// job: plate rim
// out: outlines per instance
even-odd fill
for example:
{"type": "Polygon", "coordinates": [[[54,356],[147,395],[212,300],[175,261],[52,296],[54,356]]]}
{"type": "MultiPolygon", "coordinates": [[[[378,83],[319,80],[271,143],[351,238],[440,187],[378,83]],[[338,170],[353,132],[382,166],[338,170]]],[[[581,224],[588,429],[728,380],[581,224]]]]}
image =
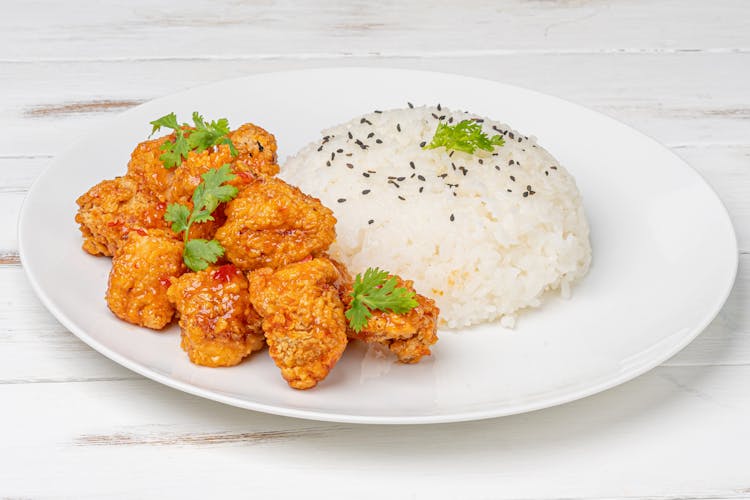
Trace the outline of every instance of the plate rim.
{"type": "Polygon", "coordinates": [[[340,72],[383,71],[452,77],[499,85],[564,103],[604,117],[626,128],[672,155],[685,167],[699,178],[721,208],[721,215],[728,223],[732,251],[731,275],[723,291],[703,319],[684,334],[662,354],[620,371],[617,375],[577,390],[521,404],[508,405],[502,408],[413,416],[378,416],[297,409],[255,402],[208,389],[204,389],[162,374],[107,347],[88,334],[55,305],[50,297],[41,286],[35,273],[27,264],[24,236],[29,200],[43,177],[59,165],[89,133],[83,133],[81,137],[58,154],[50,165],[41,172],[31,185],[23,200],[17,222],[18,251],[22,269],[36,295],[51,314],[70,332],[94,350],[118,364],[142,376],[174,389],[199,397],[241,408],[271,414],[302,419],[343,423],[401,425],[448,423],[481,420],[519,414],[558,406],[594,395],[630,381],[662,364],[687,346],[714,320],[725,304],[734,287],[738,270],[739,258],[737,235],[729,212],[725,204],[713,187],[702,174],[671,149],[650,136],[610,115],[558,96],[495,80],[447,72],[416,70],[391,67],[353,66],[342,67],[324,66],[315,68],[284,70],[256,73],[239,77],[219,80],[187,88],[146,101],[130,109],[107,118],[111,122],[146,106],[175,95],[219,85],[271,75],[335,71],[340,72]]]}

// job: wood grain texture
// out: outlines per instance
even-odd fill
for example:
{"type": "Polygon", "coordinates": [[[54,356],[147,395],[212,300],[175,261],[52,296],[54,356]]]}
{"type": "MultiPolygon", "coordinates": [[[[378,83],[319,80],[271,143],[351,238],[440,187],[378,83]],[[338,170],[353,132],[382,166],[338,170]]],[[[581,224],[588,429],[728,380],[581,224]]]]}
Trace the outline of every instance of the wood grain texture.
{"type": "Polygon", "coordinates": [[[190,396],[145,380],[24,386],[0,386],[0,398],[12,411],[6,412],[0,436],[7,459],[0,470],[0,491],[9,496],[141,497],[168,496],[177,492],[193,497],[209,495],[213,498],[250,490],[257,499],[304,494],[305,498],[375,498],[407,496],[413,498],[614,498],[703,497],[740,498],[750,486],[746,465],[746,444],[750,438],[746,417],[750,409],[750,396],[744,387],[750,382],[750,366],[736,367],[662,367],[629,383],[599,395],[553,409],[489,421],[447,425],[411,426],[356,426],[308,422],[245,411],[190,396]],[[34,433],[16,432],[20,428],[33,428],[34,433]],[[34,471],[36,481],[28,480],[28,470],[34,471]]]}
{"type": "Polygon", "coordinates": [[[472,56],[477,54],[532,53],[672,53],[684,51],[740,52],[750,50],[750,39],[746,29],[747,5],[743,0],[700,2],[632,0],[564,0],[506,1],[468,0],[460,2],[398,1],[300,2],[280,0],[250,2],[195,0],[175,5],[123,0],[107,2],[107,8],[92,8],[84,3],[58,3],[35,0],[20,3],[3,16],[0,25],[5,43],[0,46],[0,60],[15,61],[58,60],[109,60],[246,58],[255,60],[271,58],[306,59],[362,55],[382,57],[410,55],[422,58],[433,56],[472,56]]]}

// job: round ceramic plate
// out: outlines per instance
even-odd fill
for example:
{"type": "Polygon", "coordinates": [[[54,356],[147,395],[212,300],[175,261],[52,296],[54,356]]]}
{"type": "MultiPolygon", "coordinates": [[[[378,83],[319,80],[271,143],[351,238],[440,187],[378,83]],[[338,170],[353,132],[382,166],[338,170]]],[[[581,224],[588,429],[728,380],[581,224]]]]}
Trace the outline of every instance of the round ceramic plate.
{"type": "Polygon", "coordinates": [[[620,384],[663,362],[695,338],[717,314],[730,292],[737,268],[737,244],[727,212],[714,192],[685,162],[650,138],[606,116],[553,97],[496,82],[445,74],[398,70],[356,68],[312,70],[266,74],[212,84],[149,102],[120,115],[82,139],[35,182],[20,215],[19,240],[22,263],[34,288],[50,311],[75,335],[107,357],[147,377],[180,390],[244,408],[302,418],[361,423],[424,423],[469,420],[519,413],[575,400],[620,384]],[[276,134],[281,162],[317,136],[322,129],[371,110],[405,106],[407,101],[470,110],[508,123],[525,134],[534,135],[577,179],[591,227],[594,261],[588,276],[575,288],[571,300],[549,297],[541,308],[522,314],[514,331],[493,324],[457,331],[441,331],[432,355],[416,365],[402,365],[376,355],[360,343],[352,343],[328,378],[312,391],[296,391],[288,387],[265,351],[233,368],[212,369],[192,365],[180,348],[177,327],[158,333],[124,323],[112,316],[103,300],[111,259],[90,256],[81,250],[81,237],[74,219],[77,197],[99,181],[124,174],[131,150],[150,133],[149,121],[172,111],[187,120],[194,109],[211,118],[227,117],[234,126],[250,120],[276,134]]]}

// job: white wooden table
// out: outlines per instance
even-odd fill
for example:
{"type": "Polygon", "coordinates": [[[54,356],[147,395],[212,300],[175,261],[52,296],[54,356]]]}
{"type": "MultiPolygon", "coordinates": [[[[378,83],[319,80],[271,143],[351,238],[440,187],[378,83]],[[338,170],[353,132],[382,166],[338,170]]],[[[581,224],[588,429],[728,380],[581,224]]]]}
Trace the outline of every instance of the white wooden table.
{"type": "Polygon", "coordinates": [[[87,2],[8,2],[0,17],[0,497],[243,497],[354,498],[729,498],[750,497],[750,1],[744,0],[690,1],[616,0],[413,1],[211,1],[207,0],[87,2]],[[21,201],[33,180],[67,145],[120,111],[152,98],[211,81],[274,70],[353,65],[419,68],[491,78],[563,97],[612,115],[668,145],[704,175],[726,203],[738,233],[741,255],[737,285],[720,315],[694,343],[660,367],[623,386],[568,405],[518,416],[464,424],[391,427],[344,425],[290,419],[241,410],[183,394],[136,375],[94,352],[59,325],[37,300],[26,281],[17,253],[16,222],[21,201]]]}

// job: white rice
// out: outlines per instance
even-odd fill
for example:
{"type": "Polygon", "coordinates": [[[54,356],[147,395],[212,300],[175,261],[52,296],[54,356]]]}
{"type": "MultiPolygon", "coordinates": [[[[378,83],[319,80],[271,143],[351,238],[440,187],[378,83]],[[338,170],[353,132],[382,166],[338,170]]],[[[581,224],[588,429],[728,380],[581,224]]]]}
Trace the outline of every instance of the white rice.
{"type": "Polygon", "coordinates": [[[574,178],[532,137],[524,136],[505,124],[471,114],[434,107],[419,107],[372,113],[323,131],[323,138],[303,148],[282,167],[281,177],[320,199],[336,213],[337,239],[330,251],[355,273],[377,266],[414,281],[417,291],[436,300],[444,325],[453,328],[500,319],[503,326],[512,326],[519,309],[539,306],[546,290],[559,290],[567,296],[571,283],[585,275],[591,259],[588,225],[574,178]],[[473,155],[441,148],[424,150],[419,144],[431,141],[439,121],[450,122],[454,125],[463,119],[480,119],[484,132],[491,136],[502,132],[506,143],[490,152],[479,150],[473,155]]]}

